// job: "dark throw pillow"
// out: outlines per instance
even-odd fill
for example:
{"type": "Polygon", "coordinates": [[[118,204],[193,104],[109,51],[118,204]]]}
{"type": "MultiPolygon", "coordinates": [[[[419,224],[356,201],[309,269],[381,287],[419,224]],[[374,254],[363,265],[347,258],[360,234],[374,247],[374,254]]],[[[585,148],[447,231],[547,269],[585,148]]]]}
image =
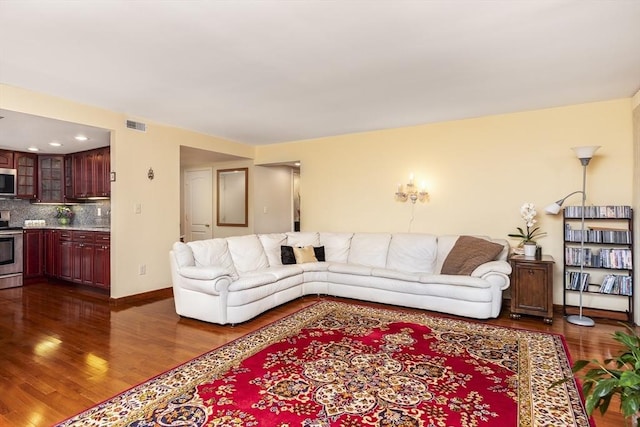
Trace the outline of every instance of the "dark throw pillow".
{"type": "Polygon", "coordinates": [[[317,247],[313,247],[316,259],[320,262],[324,262],[325,260],[325,253],[324,246],[321,246],[317,247]]]}
{"type": "Polygon", "coordinates": [[[478,238],[470,236],[460,236],[446,258],[441,269],[441,274],[458,275],[469,275],[480,265],[484,263],[495,259],[504,249],[503,245],[478,238]]]}
{"type": "Polygon", "coordinates": [[[294,253],[293,248],[292,246],[283,246],[285,245],[281,246],[281,260],[283,265],[294,264],[296,264],[296,261],[294,253]]]}

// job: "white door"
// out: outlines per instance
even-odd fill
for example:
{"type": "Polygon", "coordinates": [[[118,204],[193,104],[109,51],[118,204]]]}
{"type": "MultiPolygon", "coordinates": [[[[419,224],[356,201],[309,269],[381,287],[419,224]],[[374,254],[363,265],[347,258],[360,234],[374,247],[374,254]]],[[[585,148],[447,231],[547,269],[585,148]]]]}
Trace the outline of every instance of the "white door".
{"type": "Polygon", "coordinates": [[[213,217],[212,212],[213,201],[212,186],[212,170],[208,167],[207,169],[189,170],[185,171],[185,241],[190,241],[208,239],[212,238],[212,221],[213,217]]]}

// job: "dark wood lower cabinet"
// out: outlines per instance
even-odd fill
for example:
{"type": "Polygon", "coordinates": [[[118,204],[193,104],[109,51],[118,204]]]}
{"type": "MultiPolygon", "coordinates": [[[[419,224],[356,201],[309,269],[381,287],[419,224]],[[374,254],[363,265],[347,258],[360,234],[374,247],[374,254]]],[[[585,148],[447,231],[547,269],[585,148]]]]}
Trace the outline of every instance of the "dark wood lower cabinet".
{"type": "Polygon", "coordinates": [[[72,281],[73,279],[73,244],[70,240],[63,239],[62,235],[59,242],[59,259],[60,267],[58,275],[55,277],[65,280],[72,281]]]}
{"type": "Polygon", "coordinates": [[[107,233],[98,233],[96,236],[93,267],[94,268],[93,275],[94,285],[99,287],[106,288],[110,288],[110,235],[107,233]]]}
{"type": "MultiPolygon", "coordinates": [[[[27,230],[40,232],[42,253],[40,262],[41,266],[39,276],[44,275],[48,277],[106,289],[110,289],[110,234],[105,232],[79,231],[49,229],[45,230],[27,230]]],[[[35,250],[35,244],[28,244],[25,229],[25,260],[28,252],[31,258],[36,259],[32,254],[35,250]]],[[[29,243],[38,241],[35,237],[30,237],[29,243]]],[[[37,271],[37,267],[33,266],[31,271],[37,271]]]]}
{"type": "Polygon", "coordinates": [[[44,247],[43,230],[39,229],[23,230],[23,279],[26,281],[42,277],[44,268],[44,247]]]}

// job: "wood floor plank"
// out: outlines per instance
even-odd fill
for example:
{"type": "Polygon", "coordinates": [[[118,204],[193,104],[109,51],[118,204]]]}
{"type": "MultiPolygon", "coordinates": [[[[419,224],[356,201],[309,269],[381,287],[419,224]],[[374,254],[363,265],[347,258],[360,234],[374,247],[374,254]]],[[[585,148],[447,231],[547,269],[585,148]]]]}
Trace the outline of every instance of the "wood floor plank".
{"type": "MultiPolygon", "coordinates": [[[[180,317],[175,314],[172,298],[148,302],[135,301],[110,307],[109,301],[75,287],[58,284],[38,283],[18,288],[0,290],[0,426],[48,426],[60,421],[150,378],[320,300],[342,300],[337,298],[308,296],[273,309],[248,322],[234,326],[220,326],[180,317]]],[[[622,327],[615,322],[597,319],[595,328],[587,328],[569,324],[557,313],[552,325],[544,324],[539,318],[523,316],[520,320],[510,319],[506,309],[499,318],[483,322],[490,324],[564,334],[572,359],[608,358],[622,348],[610,336],[622,327]]],[[[615,401],[606,417],[595,416],[597,427],[611,427],[625,425],[615,401]]],[[[410,309],[383,306],[400,310],[410,309]]]]}

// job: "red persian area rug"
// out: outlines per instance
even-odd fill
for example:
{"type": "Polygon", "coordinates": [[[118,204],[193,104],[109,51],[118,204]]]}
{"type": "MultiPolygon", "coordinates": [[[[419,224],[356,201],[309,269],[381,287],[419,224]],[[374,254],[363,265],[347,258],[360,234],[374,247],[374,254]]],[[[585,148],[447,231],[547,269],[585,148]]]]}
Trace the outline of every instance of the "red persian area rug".
{"type": "Polygon", "coordinates": [[[58,426],[247,426],[288,427],[431,426],[590,426],[578,388],[573,381],[551,388],[552,382],[573,374],[563,338],[559,335],[493,326],[479,323],[336,302],[320,302],[177,367],[63,422],[58,426]]]}

